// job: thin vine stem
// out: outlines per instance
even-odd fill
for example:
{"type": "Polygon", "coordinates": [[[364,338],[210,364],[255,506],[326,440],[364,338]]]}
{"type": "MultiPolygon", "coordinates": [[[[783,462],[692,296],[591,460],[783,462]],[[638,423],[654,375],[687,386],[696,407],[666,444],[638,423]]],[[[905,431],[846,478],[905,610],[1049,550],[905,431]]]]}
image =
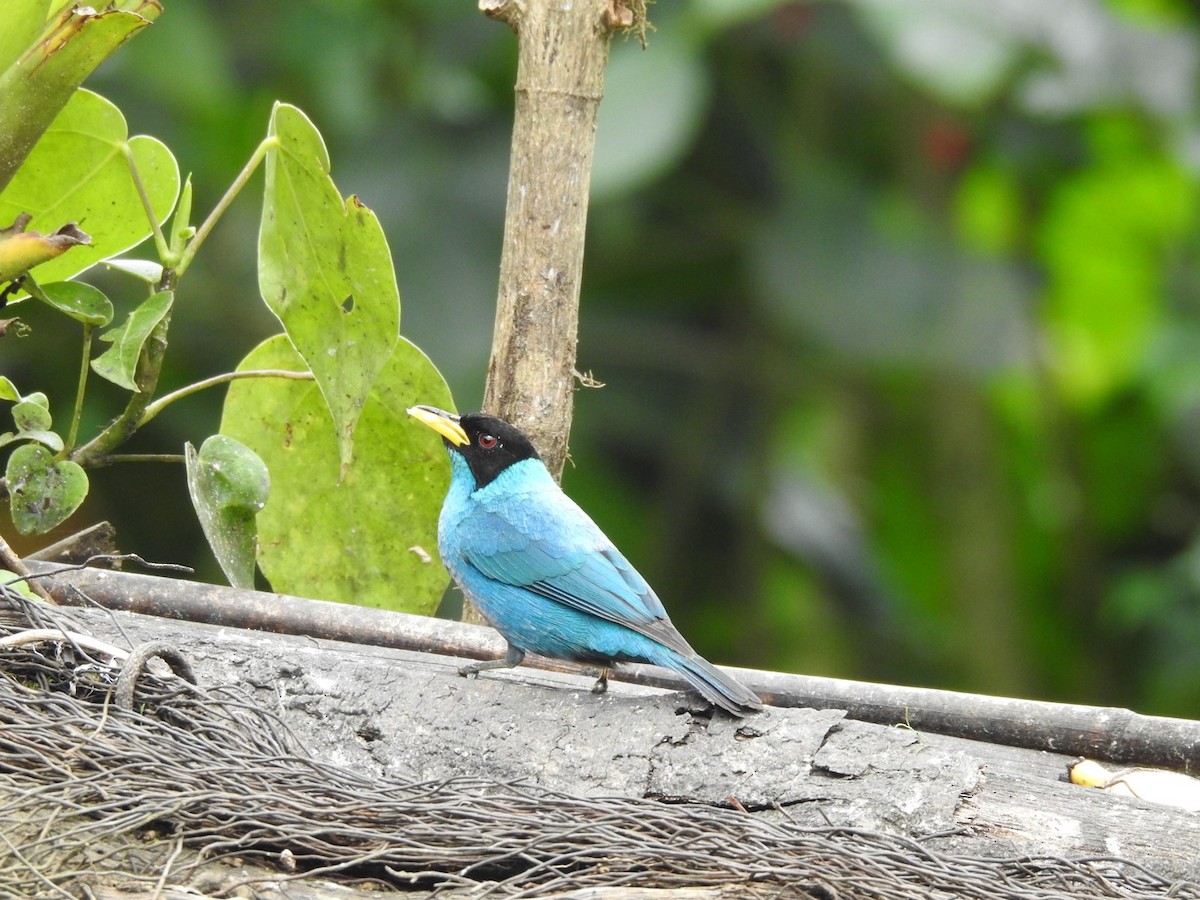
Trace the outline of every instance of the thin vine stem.
{"type": "Polygon", "coordinates": [[[299,380],[314,380],[312,372],[277,369],[265,369],[226,373],[201,380],[158,398],[146,407],[137,423],[139,429],[155,417],[167,406],[176,401],[208,388],[243,378],[261,378],[272,377],[299,380]]]}
{"type": "Polygon", "coordinates": [[[221,217],[253,175],[269,150],[278,147],[278,139],[272,136],[264,139],[257,147],[240,173],[206,219],[199,227],[192,239],[183,250],[175,268],[177,278],[182,276],[189,266],[197,251],[204,242],[221,217]]]}
{"type": "Polygon", "coordinates": [[[128,143],[122,143],[121,148],[130,171],[133,182],[143,205],[154,236],[156,248],[161,260],[165,261],[170,256],[170,249],[159,223],[146,190],[131,149],[128,143]]]}
{"type": "Polygon", "coordinates": [[[75,447],[82,415],[83,403],[90,365],[90,359],[94,326],[84,322],[83,329],[83,340],[82,357],[75,401],[66,444],[63,452],[68,453],[75,447]]]}
{"type": "Polygon", "coordinates": [[[151,462],[177,464],[182,464],[186,461],[184,454],[128,453],[114,453],[95,457],[89,461],[90,468],[101,468],[116,464],[129,463],[142,463],[151,462]]]}

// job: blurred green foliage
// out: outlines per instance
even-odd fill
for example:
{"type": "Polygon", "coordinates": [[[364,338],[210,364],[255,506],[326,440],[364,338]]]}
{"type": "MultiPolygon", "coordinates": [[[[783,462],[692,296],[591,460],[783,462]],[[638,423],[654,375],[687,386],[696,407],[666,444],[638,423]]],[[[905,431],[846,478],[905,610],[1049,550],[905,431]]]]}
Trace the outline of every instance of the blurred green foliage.
{"type": "MultiPolygon", "coordinates": [[[[706,656],[727,663],[1140,708],[1161,714],[1200,715],[1200,293],[1197,289],[1198,11],[1177,0],[1012,0],[1008,2],[695,0],[653,6],[649,49],[617,39],[601,119],[583,296],[579,365],[608,385],[579,395],[566,486],[656,586],[681,629],[706,656]]],[[[478,405],[486,369],[500,246],[515,59],[512,34],[476,13],[475,2],[438,0],[166,0],[164,15],[88,82],[120,105],[134,130],[161,136],[195,177],[198,209],[216,202],[200,192],[228,182],[254,147],[275,99],[303,106],[327,139],[338,185],[377,210],[389,239],[405,305],[404,331],[445,373],[462,409],[478,405]]],[[[255,294],[256,203],[246,199],[223,220],[177,308],[168,386],[232,368],[247,343],[276,329],[255,294]]],[[[117,521],[125,546],[151,557],[196,563],[206,558],[180,470],[98,477],[85,511],[117,521]],[[121,479],[148,483],[161,504],[120,509],[121,479]]],[[[219,396],[168,410],[155,423],[157,445],[216,430],[219,396]]],[[[31,368],[62,350],[34,319],[35,335],[0,349],[31,368]]],[[[50,401],[69,403],[71,374],[66,370],[50,401]]]]}

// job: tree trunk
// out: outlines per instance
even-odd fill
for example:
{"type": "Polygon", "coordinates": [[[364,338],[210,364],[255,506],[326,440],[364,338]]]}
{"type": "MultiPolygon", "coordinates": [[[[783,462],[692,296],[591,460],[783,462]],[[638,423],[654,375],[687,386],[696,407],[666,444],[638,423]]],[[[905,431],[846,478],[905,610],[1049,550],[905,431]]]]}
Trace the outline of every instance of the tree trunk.
{"type": "Polygon", "coordinates": [[[601,98],[611,30],[631,24],[634,16],[613,0],[579,0],[570,4],[545,0],[479,0],[483,13],[506,22],[518,36],[518,57],[513,138],[495,328],[484,403],[485,410],[513,423],[530,436],[552,474],[558,479],[566,457],[574,386],[578,314],[588,199],[598,109],[601,98]]]}

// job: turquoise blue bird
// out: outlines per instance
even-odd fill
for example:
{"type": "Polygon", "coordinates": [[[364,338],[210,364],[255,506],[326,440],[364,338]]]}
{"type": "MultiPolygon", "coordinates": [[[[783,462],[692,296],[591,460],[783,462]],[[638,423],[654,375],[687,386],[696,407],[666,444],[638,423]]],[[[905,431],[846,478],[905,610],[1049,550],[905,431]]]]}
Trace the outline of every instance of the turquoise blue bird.
{"type": "MultiPolygon", "coordinates": [[[[465,595],[509,643],[504,659],[473,663],[459,670],[464,675],[521,664],[527,652],[609,668],[619,662],[647,662],[676,671],[709,702],[738,717],[762,709],[760,698],[697,654],[672,624],[658,596],[600,529],[556,484],[528,437],[499,418],[481,414],[456,415],[430,406],[414,406],[407,412],[442,436],[451,462],[451,481],[439,519],[438,544],[444,564],[465,595]]],[[[605,689],[603,674],[595,690],[605,689]]]]}

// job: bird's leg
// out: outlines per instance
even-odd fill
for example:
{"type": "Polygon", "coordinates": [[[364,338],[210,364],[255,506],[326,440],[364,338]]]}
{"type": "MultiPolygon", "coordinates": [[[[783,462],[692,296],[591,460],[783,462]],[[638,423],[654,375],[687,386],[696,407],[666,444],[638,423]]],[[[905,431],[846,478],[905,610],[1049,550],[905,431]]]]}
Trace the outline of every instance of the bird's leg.
{"type": "Polygon", "coordinates": [[[602,667],[599,671],[599,677],[591,689],[591,692],[595,694],[601,694],[606,692],[608,688],[609,667],[602,667]]]}
{"type": "Polygon", "coordinates": [[[505,658],[475,662],[461,667],[458,671],[459,675],[465,677],[476,675],[481,671],[514,667],[520,664],[525,656],[525,652],[509,643],[505,658]]]}

